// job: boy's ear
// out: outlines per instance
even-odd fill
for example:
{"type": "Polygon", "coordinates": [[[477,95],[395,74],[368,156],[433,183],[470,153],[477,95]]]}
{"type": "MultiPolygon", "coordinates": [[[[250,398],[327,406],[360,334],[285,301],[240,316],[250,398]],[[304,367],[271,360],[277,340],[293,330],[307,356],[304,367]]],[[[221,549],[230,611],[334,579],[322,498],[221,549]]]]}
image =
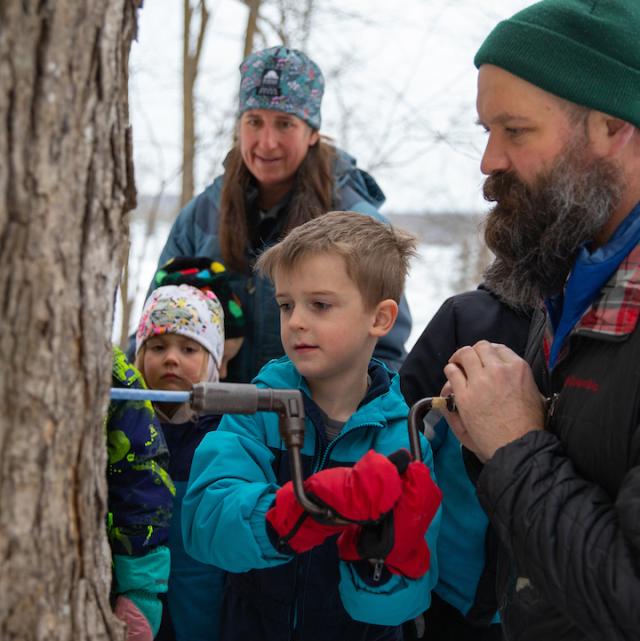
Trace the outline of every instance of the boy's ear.
{"type": "Polygon", "coordinates": [[[376,306],[374,320],[369,333],[373,336],[380,337],[386,335],[392,328],[398,315],[398,304],[392,299],[385,299],[376,306]]]}

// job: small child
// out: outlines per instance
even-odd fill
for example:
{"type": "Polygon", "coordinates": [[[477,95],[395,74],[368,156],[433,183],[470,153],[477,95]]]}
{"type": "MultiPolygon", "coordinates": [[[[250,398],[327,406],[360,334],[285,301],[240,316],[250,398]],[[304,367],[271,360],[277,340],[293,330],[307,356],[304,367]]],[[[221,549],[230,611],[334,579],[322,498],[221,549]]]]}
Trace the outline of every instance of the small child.
{"type": "Polygon", "coordinates": [[[408,447],[407,407],[400,393],[398,376],[372,357],[377,340],[391,330],[396,318],[410,258],[414,253],[414,238],[370,217],[351,212],[332,212],[301,225],[259,257],[256,268],[273,280],[281,313],[281,337],[286,356],[266,364],[253,382],[262,387],[301,389],[305,405],[305,439],[301,454],[306,492],[335,510],[347,522],[343,525],[322,523],[304,513],[293,495],[288,457],[279,433],[276,414],[225,415],[217,432],[206,435],[195,454],[182,514],[186,550],[196,558],[229,570],[221,617],[221,641],[278,641],[285,639],[338,641],[401,639],[400,624],[425,610],[438,575],[434,553],[429,567],[429,548],[434,551],[441,495],[428,473],[433,461],[428,443],[422,439],[423,462],[408,462],[408,453],[396,450],[408,447]]]}
{"type": "MultiPolygon", "coordinates": [[[[112,553],[113,569],[113,581],[112,590],[115,601],[115,614],[127,624],[127,641],[151,641],[160,627],[162,604],[158,596],[166,591],[170,566],[169,550],[167,546],[174,488],[167,472],[169,454],[159,423],[150,402],[112,400],[106,418],[108,461],[107,471],[108,493],[107,531],[112,553]]],[[[145,386],[139,371],[128,362],[121,350],[113,346],[112,383],[113,387],[141,389],[145,386]]]]}
{"type": "Polygon", "coordinates": [[[236,356],[242,345],[246,330],[246,322],[243,310],[239,299],[232,289],[229,283],[229,273],[221,262],[202,256],[177,256],[169,260],[159,268],[154,277],[152,285],[158,287],[169,285],[190,285],[204,291],[209,291],[213,292],[222,305],[224,313],[224,346],[223,359],[219,369],[220,380],[224,380],[227,375],[227,363],[236,356]]]}
{"type": "MultiPolygon", "coordinates": [[[[218,382],[224,347],[223,310],[215,294],[186,285],[170,285],[157,288],[146,301],[136,333],[136,363],[151,390],[188,391],[197,383],[204,381],[218,382]]],[[[194,451],[204,436],[218,426],[220,417],[212,415],[194,417],[188,403],[154,403],[170,452],[170,472],[176,488],[169,538],[171,565],[167,603],[158,640],[216,641],[225,572],[211,565],[206,565],[192,558],[185,552],[180,527],[181,507],[194,451]]]]}

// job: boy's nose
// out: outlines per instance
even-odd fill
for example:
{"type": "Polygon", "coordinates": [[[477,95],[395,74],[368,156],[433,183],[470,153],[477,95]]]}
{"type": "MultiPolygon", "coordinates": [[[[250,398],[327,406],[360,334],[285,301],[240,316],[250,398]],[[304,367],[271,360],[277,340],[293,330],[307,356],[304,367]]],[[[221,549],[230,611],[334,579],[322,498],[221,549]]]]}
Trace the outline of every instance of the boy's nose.
{"type": "Polygon", "coordinates": [[[301,329],[305,327],[305,321],[303,312],[296,308],[291,312],[288,323],[291,329],[301,329]]]}

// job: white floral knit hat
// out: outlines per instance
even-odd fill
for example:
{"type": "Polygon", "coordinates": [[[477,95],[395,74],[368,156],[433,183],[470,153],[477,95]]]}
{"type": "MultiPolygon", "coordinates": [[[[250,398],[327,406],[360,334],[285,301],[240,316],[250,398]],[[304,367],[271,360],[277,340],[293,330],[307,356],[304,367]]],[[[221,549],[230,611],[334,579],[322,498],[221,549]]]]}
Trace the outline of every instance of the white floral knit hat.
{"type": "Polygon", "coordinates": [[[154,290],[145,303],[136,334],[136,355],[148,338],[169,333],[187,337],[201,344],[209,353],[215,362],[216,369],[221,366],[224,347],[224,313],[218,298],[210,291],[204,291],[188,285],[169,285],[154,290]]]}

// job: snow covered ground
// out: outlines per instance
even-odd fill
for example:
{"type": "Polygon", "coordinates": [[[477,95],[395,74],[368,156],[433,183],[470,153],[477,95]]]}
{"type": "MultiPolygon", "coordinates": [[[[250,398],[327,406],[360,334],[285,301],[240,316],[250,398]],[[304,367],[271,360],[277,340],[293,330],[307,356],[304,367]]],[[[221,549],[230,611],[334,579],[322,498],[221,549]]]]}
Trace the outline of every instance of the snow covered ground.
{"type": "MultiPolygon", "coordinates": [[[[419,246],[419,255],[413,262],[406,288],[406,293],[413,319],[413,330],[406,345],[407,351],[411,348],[433,315],[445,299],[455,293],[455,285],[459,280],[458,262],[460,246],[455,245],[439,246],[424,244],[419,246]]],[[[161,225],[147,243],[143,243],[144,225],[139,221],[133,221],[131,227],[130,289],[138,285],[132,317],[134,325],[140,315],[147,287],[153,275],[158,258],[169,231],[169,225],[165,223],[161,225]]],[[[118,300],[113,339],[118,342],[121,310],[118,300]]],[[[135,328],[131,325],[130,332],[135,328]]]]}

